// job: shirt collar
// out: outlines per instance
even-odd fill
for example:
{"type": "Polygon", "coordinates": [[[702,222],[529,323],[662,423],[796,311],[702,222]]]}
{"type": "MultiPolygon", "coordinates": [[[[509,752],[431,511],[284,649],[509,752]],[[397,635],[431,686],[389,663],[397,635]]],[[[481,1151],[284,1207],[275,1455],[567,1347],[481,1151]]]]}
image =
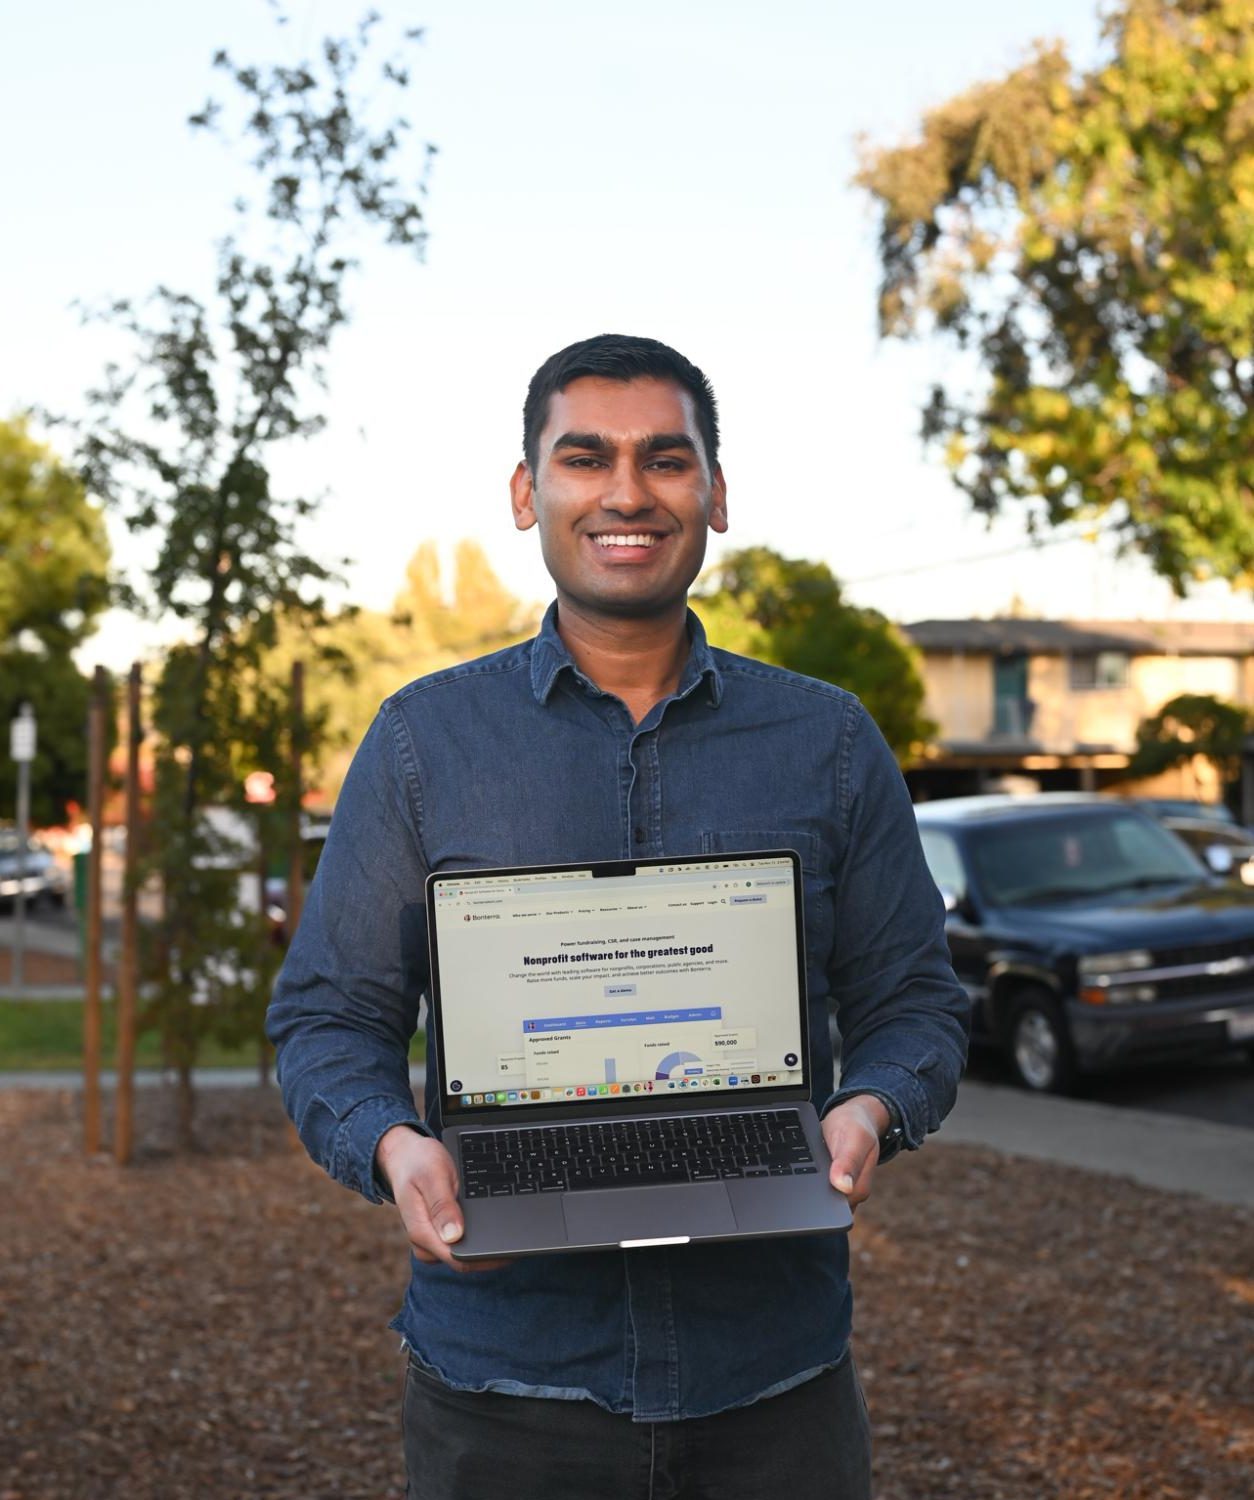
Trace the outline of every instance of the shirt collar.
{"type": "MultiPolygon", "coordinates": [[[[546,703],[560,674],[567,669],[575,676],[581,677],[572,656],[559,635],[557,626],[558,606],[555,600],[547,609],[538,634],[532,643],[531,678],[533,692],[538,702],[546,703]]],[[[689,609],[686,614],[690,650],[676,695],[683,698],[705,682],[711,706],[718,707],[724,694],[722,674],[709,647],[703,625],[695,613],[689,609]]]]}

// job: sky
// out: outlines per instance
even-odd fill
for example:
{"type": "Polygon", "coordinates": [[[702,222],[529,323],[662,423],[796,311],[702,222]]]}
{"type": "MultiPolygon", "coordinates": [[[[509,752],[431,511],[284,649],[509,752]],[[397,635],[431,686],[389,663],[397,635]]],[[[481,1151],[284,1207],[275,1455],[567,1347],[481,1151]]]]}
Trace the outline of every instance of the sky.
{"type": "MultiPolygon", "coordinates": [[[[708,372],[720,401],[731,528],[710,552],[756,544],[829,563],[852,599],[899,620],[993,614],[1012,606],[1043,616],[1254,618],[1254,606],[1216,586],[1179,605],[1142,563],[1080,539],[1032,549],[1017,511],[989,529],[918,442],[919,405],[948,358],[937,345],[880,343],[875,328],[875,220],[868,198],[852,184],[860,135],[881,144],[907,139],[926,109],[1017,64],[1035,37],[1060,37],[1080,65],[1098,49],[1097,0],[907,0],[874,8],[844,0],[638,0],[628,8],[574,0],[410,0],[383,8],[388,22],[425,27],[405,104],[417,141],[438,145],[425,202],[429,238],[424,260],[369,244],[350,294],[353,317],[332,351],[327,432],[275,465],[284,490],[326,494],[301,540],[319,558],[351,558],[347,596],[367,608],[388,608],[418,543],[478,539],[507,586],[527,601],[549,597],[535,534],[513,531],[506,482],[519,455],[522,397],[535,366],[564,344],[604,330],[647,334],[674,344],[708,372]]],[[[143,294],[159,283],[205,293],[231,201],[253,183],[239,153],[187,130],[185,119],[222,81],[209,62],[220,45],[243,61],[293,61],[326,34],[348,31],[362,10],[341,0],[291,0],[283,29],[264,0],[219,0],[212,6],[49,0],[40,7],[0,0],[0,124],[10,145],[0,249],[0,415],[32,405],[74,413],[114,347],[104,330],[83,326],[73,304],[143,294]]],[[[82,661],[119,667],[161,638],[162,630],[114,614],[83,650],[82,661]]],[[[119,558],[134,561],[133,545],[113,526],[119,558]]]]}

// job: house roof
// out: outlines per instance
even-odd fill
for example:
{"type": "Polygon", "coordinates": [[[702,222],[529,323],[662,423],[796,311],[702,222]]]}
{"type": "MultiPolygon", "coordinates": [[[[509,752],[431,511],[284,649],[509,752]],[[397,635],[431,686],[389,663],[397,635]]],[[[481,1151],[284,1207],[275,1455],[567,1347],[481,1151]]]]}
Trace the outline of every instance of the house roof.
{"type": "Polygon", "coordinates": [[[925,620],[903,625],[903,630],[917,648],[925,652],[957,652],[998,655],[1040,655],[1089,654],[1108,651],[1134,655],[1241,656],[1254,655],[1254,624],[1205,621],[1101,621],[1000,618],[992,619],[925,620]]]}

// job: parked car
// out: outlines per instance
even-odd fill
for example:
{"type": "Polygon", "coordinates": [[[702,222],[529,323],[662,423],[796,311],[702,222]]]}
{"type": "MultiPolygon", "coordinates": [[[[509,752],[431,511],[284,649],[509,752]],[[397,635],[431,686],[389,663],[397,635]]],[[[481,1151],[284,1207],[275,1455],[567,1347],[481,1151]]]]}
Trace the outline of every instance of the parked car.
{"type": "Polygon", "coordinates": [[[1206,802],[1196,799],[1139,797],[1131,799],[1132,804],[1161,819],[1172,818],[1185,818],[1202,820],[1212,824],[1232,825],[1237,822],[1230,809],[1223,802],[1206,802]]]}
{"type": "Polygon", "coordinates": [[[64,905],[68,884],[66,875],[51,852],[38,838],[28,836],[24,859],[20,858],[20,844],[17,830],[10,828],[0,828],[0,905],[11,908],[19,891],[19,880],[29,905],[51,904],[64,905]]]}
{"type": "Polygon", "coordinates": [[[1180,838],[1204,860],[1213,873],[1240,881],[1244,885],[1254,886],[1254,833],[1238,825],[1219,823],[1211,820],[1168,816],[1161,819],[1163,825],[1180,838]]]}
{"type": "Polygon", "coordinates": [[[1020,1084],[1035,1091],[1071,1092],[1084,1072],[1151,1057],[1241,1046],[1254,1058],[1254,891],[1217,876],[1171,831],[1127,801],[1066,793],[1023,798],[994,795],[924,803],[916,809],[926,859],[946,904],[948,937],[955,970],[974,1000],[973,1038],[1002,1048],[1020,1084]]]}

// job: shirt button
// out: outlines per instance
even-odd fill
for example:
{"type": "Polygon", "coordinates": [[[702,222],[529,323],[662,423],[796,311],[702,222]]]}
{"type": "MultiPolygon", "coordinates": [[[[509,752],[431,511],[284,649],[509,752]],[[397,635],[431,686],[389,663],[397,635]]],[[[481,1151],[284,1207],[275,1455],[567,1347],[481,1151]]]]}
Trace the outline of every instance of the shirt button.
{"type": "Polygon", "coordinates": [[[634,830],[634,840],[636,844],[643,844],[646,840],[646,834],[644,829],[637,826],[634,830]]]}

